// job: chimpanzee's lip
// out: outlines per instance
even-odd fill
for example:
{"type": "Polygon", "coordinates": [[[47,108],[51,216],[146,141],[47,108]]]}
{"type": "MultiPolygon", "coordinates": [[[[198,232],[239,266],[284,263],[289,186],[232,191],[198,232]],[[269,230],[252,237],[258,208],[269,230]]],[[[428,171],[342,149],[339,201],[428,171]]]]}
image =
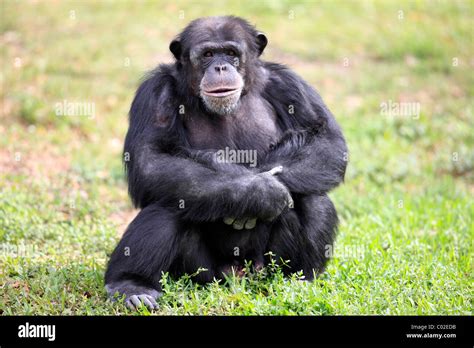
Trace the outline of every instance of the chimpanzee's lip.
{"type": "Polygon", "coordinates": [[[203,93],[206,95],[214,97],[225,97],[233,94],[239,91],[239,88],[219,87],[221,88],[216,88],[212,90],[203,90],[203,93]]]}

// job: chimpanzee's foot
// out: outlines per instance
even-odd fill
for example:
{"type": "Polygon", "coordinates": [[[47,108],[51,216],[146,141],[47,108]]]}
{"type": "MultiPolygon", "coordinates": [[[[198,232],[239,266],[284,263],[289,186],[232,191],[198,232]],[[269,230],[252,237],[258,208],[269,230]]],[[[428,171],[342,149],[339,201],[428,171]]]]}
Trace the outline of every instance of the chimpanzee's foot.
{"type": "Polygon", "coordinates": [[[125,302],[127,306],[131,309],[135,309],[143,305],[147,306],[150,309],[154,309],[158,308],[158,303],[157,305],[156,299],[162,295],[162,293],[152,288],[140,285],[135,282],[131,280],[125,280],[123,281],[118,281],[107,284],[105,287],[109,297],[113,300],[115,300],[113,296],[117,293],[121,295],[125,295],[125,302]]]}

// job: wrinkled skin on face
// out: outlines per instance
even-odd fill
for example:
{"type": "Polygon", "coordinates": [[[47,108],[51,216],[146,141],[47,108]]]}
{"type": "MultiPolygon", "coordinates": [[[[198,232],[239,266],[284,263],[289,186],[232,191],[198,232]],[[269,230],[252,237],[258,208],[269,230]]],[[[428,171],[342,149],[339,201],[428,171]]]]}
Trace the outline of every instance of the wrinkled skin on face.
{"type": "Polygon", "coordinates": [[[267,43],[266,37],[261,33],[250,31],[246,23],[241,23],[237,21],[231,22],[214,17],[201,20],[190,26],[182,35],[170,44],[170,49],[190,77],[189,86],[192,93],[200,98],[208,111],[215,114],[224,116],[233,113],[238,106],[241,97],[246,91],[246,87],[249,83],[248,71],[247,67],[255,63],[267,43]]]}
{"type": "Polygon", "coordinates": [[[214,61],[205,72],[200,84],[200,96],[209,111],[221,115],[226,115],[232,113],[237,106],[244,86],[244,82],[234,65],[227,63],[229,62],[224,58],[218,59],[220,58],[214,59],[214,61]]]}

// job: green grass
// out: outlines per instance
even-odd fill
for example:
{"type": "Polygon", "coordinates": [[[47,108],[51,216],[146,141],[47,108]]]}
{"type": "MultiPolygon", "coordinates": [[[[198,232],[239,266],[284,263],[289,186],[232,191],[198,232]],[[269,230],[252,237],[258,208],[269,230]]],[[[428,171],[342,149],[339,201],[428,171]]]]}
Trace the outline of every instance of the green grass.
{"type": "MultiPolygon", "coordinates": [[[[121,165],[121,146],[127,126],[126,115],[136,87],[143,73],[158,63],[171,60],[167,44],[189,20],[203,15],[236,14],[247,18],[268,34],[270,42],[263,58],[288,64],[318,89],[343,128],[351,153],[345,184],[331,194],[342,220],[333,258],[322,277],[311,283],[294,278],[284,279],[279,268],[271,264],[261,273],[202,286],[194,284],[191,276],[176,280],[164,277],[164,292],[157,314],[311,314],[322,315],[347,314],[472,314],[472,285],[474,165],[473,98],[474,93],[472,20],[474,13],[472,1],[301,1],[252,1],[240,6],[230,1],[217,4],[207,1],[185,2],[19,2],[0,0],[1,61],[0,186],[0,313],[4,315],[33,314],[133,314],[124,305],[107,302],[102,282],[107,259],[134,212],[127,196],[121,165]],[[96,117],[55,117],[55,104],[64,100],[96,103],[96,117]],[[382,115],[381,102],[419,102],[420,117],[382,115]]],[[[135,314],[150,314],[145,308],[135,314]]]]}

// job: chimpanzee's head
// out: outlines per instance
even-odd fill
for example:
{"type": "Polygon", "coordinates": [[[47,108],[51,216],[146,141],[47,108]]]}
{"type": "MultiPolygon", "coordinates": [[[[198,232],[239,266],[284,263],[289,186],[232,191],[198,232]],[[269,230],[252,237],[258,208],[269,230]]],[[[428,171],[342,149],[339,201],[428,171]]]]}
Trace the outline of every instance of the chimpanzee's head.
{"type": "Polygon", "coordinates": [[[184,74],[189,88],[194,95],[200,97],[209,111],[219,115],[227,115],[233,112],[238,105],[242,94],[248,90],[252,76],[252,72],[256,67],[259,57],[268,43],[264,34],[260,33],[246,21],[240,18],[229,16],[224,17],[212,17],[197,19],[190,23],[175,40],[171,42],[170,49],[178,62],[178,66],[184,74]]]}

